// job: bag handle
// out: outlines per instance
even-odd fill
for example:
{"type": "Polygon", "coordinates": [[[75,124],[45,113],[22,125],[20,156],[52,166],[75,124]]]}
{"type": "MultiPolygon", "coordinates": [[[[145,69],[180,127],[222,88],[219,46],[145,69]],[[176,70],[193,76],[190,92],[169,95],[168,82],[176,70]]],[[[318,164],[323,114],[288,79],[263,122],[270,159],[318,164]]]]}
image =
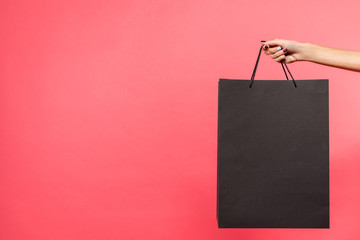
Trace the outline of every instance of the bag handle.
{"type": "MultiPolygon", "coordinates": [[[[253,73],[251,77],[251,82],[249,88],[251,88],[253,84],[258,64],[262,50],[263,46],[264,47],[263,44],[260,48],[260,49],[255,66],[253,72],[253,73]]],[[[296,83],[291,73],[284,60],[282,60],[281,63],[283,70],[288,81],[289,79],[285,70],[284,66],[284,64],[291,77],[295,87],[297,87],[296,83]]]]}

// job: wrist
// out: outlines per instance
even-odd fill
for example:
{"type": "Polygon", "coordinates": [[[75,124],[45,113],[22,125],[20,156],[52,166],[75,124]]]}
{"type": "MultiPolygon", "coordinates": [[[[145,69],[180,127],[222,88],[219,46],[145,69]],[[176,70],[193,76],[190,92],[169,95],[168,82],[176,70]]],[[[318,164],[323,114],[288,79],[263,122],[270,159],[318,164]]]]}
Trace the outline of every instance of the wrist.
{"type": "Polygon", "coordinates": [[[300,46],[300,50],[301,60],[306,61],[313,61],[314,54],[316,50],[316,46],[314,44],[308,43],[301,43],[300,46]]]}

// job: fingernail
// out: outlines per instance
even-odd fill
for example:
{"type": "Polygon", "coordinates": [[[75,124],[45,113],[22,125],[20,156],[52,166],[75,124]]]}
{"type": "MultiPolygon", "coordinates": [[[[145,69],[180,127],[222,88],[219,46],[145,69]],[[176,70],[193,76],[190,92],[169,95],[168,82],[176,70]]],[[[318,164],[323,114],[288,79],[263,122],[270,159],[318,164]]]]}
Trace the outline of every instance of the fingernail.
{"type": "Polygon", "coordinates": [[[283,52],[287,52],[288,51],[286,47],[284,50],[283,48],[283,52]]]}
{"type": "Polygon", "coordinates": [[[261,42],[267,42],[265,40],[261,40],[261,42]]]}
{"type": "Polygon", "coordinates": [[[268,49],[268,45],[265,45],[265,49],[268,49]]]}

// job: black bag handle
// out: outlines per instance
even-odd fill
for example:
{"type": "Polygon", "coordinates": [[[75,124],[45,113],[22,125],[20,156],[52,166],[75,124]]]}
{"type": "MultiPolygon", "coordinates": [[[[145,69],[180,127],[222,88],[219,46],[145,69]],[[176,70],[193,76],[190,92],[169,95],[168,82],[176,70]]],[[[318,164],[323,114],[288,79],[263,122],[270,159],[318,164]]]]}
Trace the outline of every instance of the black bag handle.
{"type": "MultiPolygon", "coordinates": [[[[260,49],[255,66],[253,72],[253,73],[251,77],[251,82],[249,88],[251,88],[253,84],[258,64],[262,50],[263,46],[264,47],[263,44],[260,48],[260,49]]],[[[283,70],[288,81],[289,79],[285,70],[284,66],[284,64],[291,77],[295,87],[297,87],[296,83],[291,73],[284,60],[282,60],[281,63],[283,70]]]]}

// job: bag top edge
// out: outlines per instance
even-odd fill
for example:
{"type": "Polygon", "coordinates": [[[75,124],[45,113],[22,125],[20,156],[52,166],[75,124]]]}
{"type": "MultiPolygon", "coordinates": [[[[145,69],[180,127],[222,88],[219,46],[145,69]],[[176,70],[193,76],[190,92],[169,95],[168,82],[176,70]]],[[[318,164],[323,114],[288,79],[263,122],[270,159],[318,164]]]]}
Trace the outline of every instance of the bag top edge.
{"type": "MultiPolygon", "coordinates": [[[[223,80],[240,81],[251,81],[251,79],[235,79],[223,78],[219,78],[219,80],[223,80]]],[[[253,80],[256,81],[290,81],[291,79],[288,80],[284,79],[263,79],[261,80],[253,80]]],[[[327,81],[330,79],[295,79],[295,81],[305,81],[303,80],[307,81],[322,80],[327,80],[327,81]]]]}

